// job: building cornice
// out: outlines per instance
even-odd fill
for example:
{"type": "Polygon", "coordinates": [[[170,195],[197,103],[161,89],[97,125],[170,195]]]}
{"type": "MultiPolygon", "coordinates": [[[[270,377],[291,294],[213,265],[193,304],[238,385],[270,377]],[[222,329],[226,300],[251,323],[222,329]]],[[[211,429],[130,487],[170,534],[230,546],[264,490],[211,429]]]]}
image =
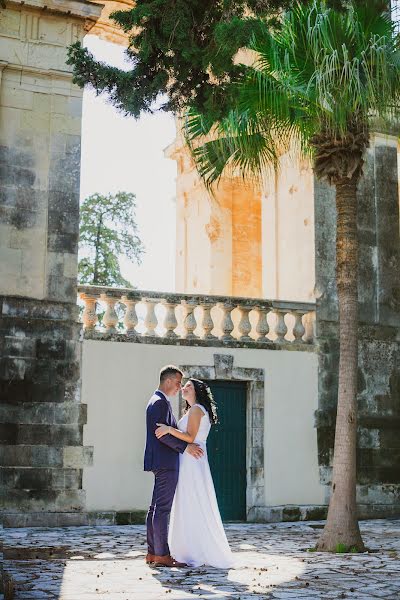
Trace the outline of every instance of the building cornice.
{"type": "Polygon", "coordinates": [[[15,0],[11,0],[6,3],[7,8],[18,7],[22,7],[35,9],[77,17],[90,20],[94,22],[99,18],[104,7],[104,4],[88,1],[90,0],[23,0],[19,1],[15,0]]]}

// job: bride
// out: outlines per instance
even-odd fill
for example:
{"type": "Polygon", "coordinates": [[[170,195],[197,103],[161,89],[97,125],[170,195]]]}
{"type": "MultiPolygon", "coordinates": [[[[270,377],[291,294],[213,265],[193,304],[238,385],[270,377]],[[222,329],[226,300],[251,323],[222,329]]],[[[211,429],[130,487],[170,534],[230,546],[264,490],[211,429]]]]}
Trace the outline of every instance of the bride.
{"type": "Polygon", "coordinates": [[[178,423],[179,430],[161,423],[155,432],[157,439],[168,434],[189,443],[195,442],[205,451],[202,458],[196,459],[187,453],[180,454],[179,477],[171,512],[168,541],[172,555],[180,562],[193,566],[207,565],[225,569],[233,566],[233,558],[221,520],[206,451],[206,441],[212,425],[217,423],[216,407],[210,389],[204,382],[191,378],[182,389],[182,396],[186,402],[186,411],[178,423]]]}

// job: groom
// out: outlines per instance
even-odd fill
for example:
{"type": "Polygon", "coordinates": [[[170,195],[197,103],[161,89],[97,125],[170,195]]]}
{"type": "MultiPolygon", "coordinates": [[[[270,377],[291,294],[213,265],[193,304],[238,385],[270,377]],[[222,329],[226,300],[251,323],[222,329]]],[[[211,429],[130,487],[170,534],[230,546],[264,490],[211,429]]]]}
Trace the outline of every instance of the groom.
{"type": "Polygon", "coordinates": [[[174,495],[178,480],[179,466],[179,453],[187,452],[196,458],[200,458],[203,454],[203,450],[196,444],[189,444],[168,434],[158,439],[154,434],[159,422],[173,427],[177,426],[172,410],[169,398],[175,396],[180,390],[183,373],[176,367],[171,364],[162,368],[160,372],[159,387],[149,401],[147,406],[146,415],[147,437],[144,458],[144,471],[153,471],[155,478],[152,500],[146,517],[148,552],[146,558],[147,564],[154,563],[158,566],[177,567],[187,565],[175,561],[170,555],[168,543],[168,522],[174,495]]]}

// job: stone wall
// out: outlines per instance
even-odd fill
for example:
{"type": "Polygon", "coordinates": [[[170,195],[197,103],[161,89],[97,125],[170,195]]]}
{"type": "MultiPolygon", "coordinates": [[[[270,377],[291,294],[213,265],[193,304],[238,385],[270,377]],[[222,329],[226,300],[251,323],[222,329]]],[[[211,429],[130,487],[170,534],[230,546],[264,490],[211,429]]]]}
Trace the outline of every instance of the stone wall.
{"type": "Polygon", "coordinates": [[[80,372],[81,354],[80,327],[77,322],[76,291],[77,253],[79,222],[80,141],[82,91],[72,84],[72,77],[65,64],[67,46],[84,35],[92,21],[100,12],[100,7],[86,1],[62,0],[56,3],[7,3],[7,8],[1,12],[0,39],[1,72],[0,95],[0,440],[0,462],[4,484],[1,491],[4,522],[6,526],[82,523],[87,518],[80,514],[85,505],[85,495],[82,489],[82,467],[90,461],[91,449],[83,449],[83,426],[86,421],[86,407],[80,403],[80,372]]]}
{"type": "MultiPolygon", "coordinates": [[[[397,141],[392,137],[375,136],[367,155],[363,178],[358,193],[359,209],[358,221],[360,242],[359,277],[360,324],[358,395],[359,416],[358,439],[358,501],[363,516],[400,514],[400,265],[399,212],[397,141]]],[[[330,485],[337,395],[338,346],[337,297],[334,283],[335,271],[335,219],[334,189],[316,182],[315,205],[316,233],[316,280],[319,297],[317,301],[317,336],[319,348],[319,409],[316,419],[321,479],[326,486],[330,485]]]]}

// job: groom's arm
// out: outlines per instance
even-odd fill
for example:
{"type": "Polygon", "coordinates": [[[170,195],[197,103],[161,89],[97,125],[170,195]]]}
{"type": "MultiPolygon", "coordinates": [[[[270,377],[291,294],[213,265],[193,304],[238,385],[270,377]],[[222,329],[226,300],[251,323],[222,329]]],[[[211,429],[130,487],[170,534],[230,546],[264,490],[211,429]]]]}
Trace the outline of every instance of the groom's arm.
{"type": "MultiPolygon", "coordinates": [[[[166,423],[168,416],[168,408],[166,404],[163,400],[158,400],[153,404],[151,412],[151,417],[153,432],[154,433],[157,427],[157,423],[166,423]]],[[[158,440],[177,452],[182,453],[186,450],[188,443],[173,436],[168,434],[158,440]]]]}

